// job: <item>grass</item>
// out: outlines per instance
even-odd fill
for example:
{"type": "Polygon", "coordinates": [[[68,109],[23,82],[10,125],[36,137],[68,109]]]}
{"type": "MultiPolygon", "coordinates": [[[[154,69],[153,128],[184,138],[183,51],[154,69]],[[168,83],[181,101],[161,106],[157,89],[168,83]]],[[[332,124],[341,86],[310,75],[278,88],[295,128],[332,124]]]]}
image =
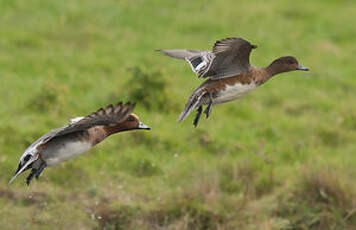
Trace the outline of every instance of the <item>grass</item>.
{"type": "Polygon", "coordinates": [[[356,7],[354,1],[246,1],[165,1],[161,0],[87,1],[74,0],[54,1],[34,0],[20,1],[0,0],[0,101],[0,229],[196,229],[323,230],[356,229],[355,160],[356,116],[355,71],[354,65],[356,31],[353,24],[356,7]],[[197,130],[192,127],[193,115],[179,125],[176,120],[191,91],[201,83],[191,72],[187,64],[160,55],[153,50],[164,48],[185,48],[210,49],[215,40],[231,36],[242,36],[258,46],[251,56],[251,62],[258,66],[266,66],[276,57],[293,54],[305,66],[311,69],[310,73],[292,72],[278,76],[246,97],[237,101],[214,107],[208,120],[202,119],[197,130]],[[20,155],[29,144],[49,130],[66,124],[70,118],[87,114],[100,107],[121,100],[137,102],[135,111],[144,123],[152,127],[150,132],[123,133],[111,137],[81,157],[46,170],[39,180],[26,188],[23,174],[10,186],[8,182],[16,168],[20,155]]]}

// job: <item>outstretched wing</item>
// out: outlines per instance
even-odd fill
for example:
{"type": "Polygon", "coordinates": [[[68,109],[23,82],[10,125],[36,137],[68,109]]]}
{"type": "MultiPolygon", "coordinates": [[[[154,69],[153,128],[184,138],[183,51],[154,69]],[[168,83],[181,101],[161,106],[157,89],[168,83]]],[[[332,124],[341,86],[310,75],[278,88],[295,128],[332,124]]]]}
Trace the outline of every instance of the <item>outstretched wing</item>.
{"type": "Polygon", "coordinates": [[[204,55],[207,51],[208,52],[210,51],[196,50],[188,50],[180,49],[177,49],[173,50],[156,50],[170,57],[184,60],[192,58],[192,57],[204,55]]]}
{"type": "Polygon", "coordinates": [[[247,41],[241,38],[225,38],[227,39],[220,40],[215,43],[212,51],[214,55],[213,59],[210,66],[203,72],[198,77],[214,79],[229,77],[233,76],[249,71],[250,67],[249,57],[252,50],[258,46],[253,45],[247,41]]]}
{"type": "Polygon", "coordinates": [[[30,146],[29,149],[32,146],[38,146],[46,143],[53,138],[59,136],[78,131],[82,131],[95,126],[104,125],[118,124],[126,120],[128,116],[132,113],[135,106],[135,104],[129,102],[123,105],[121,101],[119,104],[113,105],[111,104],[104,108],[100,108],[100,109],[82,118],[76,119],[71,120],[71,123],[66,126],[53,130],[43,136],[30,146]]]}
{"type": "Polygon", "coordinates": [[[234,76],[249,71],[250,67],[249,58],[252,49],[258,47],[241,38],[228,38],[217,41],[215,43],[212,51],[196,50],[157,50],[166,55],[174,58],[186,60],[190,64],[192,71],[196,73],[199,78],[207,78],[214,79],[234,76]]]}
{"type": "Polygon", "coordinates": [[[209,67],[211,59],[213,58],[213,55],[211,51],[197,50],[181,50],[178,49],[174,50],[157,50],[160,52],[170,57],[171,57],[184,60],[188,62],[193,72],[197,74],[199,76],[201,72],[209,67]]]}

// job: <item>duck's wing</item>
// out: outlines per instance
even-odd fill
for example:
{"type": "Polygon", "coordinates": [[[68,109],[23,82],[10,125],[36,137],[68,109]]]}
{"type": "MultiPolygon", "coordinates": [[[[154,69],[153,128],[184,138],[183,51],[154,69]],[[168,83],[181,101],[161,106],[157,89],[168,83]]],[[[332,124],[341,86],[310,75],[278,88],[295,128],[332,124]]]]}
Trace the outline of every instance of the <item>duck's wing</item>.
{"type": "Polygon", "coordinates": [[[257,47],[249,42],[241,38],[227,38],[215,42],[212,52],[213,54],[213,58],[209,67],[199,74],[199,77],[206,78],[215,79],[235,76],[236,75],[249,71],[250,67],[249,57],[252,50],[257,47]]]}
{"type": "Polygon", "coordinates": [[[157,50],[157,51],[162,53],[168,56],[173,58],[185,60],[191,58],[195,56],[201,56],[210,51],[198,50],[191,50],[181,49],[165,50],[159,49],[161,50],[157,50]]]}
{"type": "Polygon", "coordinates": [[[188,62],[193,72],[197,74],[197,76],[201,75],[201,73],[208,69],[214,57],[214,55],[211,51],[201,50],[190,50],[177,49],[173,50],[156,50],[158,51],[170,57],[171,57],[184,60],[188,62]]]}
{"type": "Polygon", "coordinates": [[[129,102],[125,104],[121,102],[115,105],[111,104],[104,108],[100,108],[100,109],[84,117],[78,117],[71,120],[69,124],[60,128],[52,130],[37,140],[28,147],[25,152],[23,156],[25,156],[27,152],[33,152],[33,150],[38,148],[42,145],[46,143],[55,137],[71,133],[88,129],[95,126],[104,125],[119,124],[127,119],[128,115],[132,113],[135,106],[135,104],[129,102]]]}
{"type": "Polygon", "coordinates": [[[186,104],[184,109],[179,116],[177,122],[181,122],[182,121],[195,109],[204,104],[208,104],[210,99],[209,94],[204,87],[199,87],[191,94],[186,104]]]}
{"type": "Polygon", "coordinates": [[[41,145],[47,142],[54,137],[88,129],[95,126],[106,125],[111,125],[118,124],[126,120],[128,116],[132,113],[135,106],[135,104],[129,102],[125,104],[121,102],[115,105],[111,104],[104,108],[100,108],[100,109],[84,117],[75,118],[71,120],[70,124],[61,128],[54,130],[42,137],[41,145]]]}
{"type": "Polygon", "coordinates": [[[45,144],[53,138],[59,136],[71,133],[88,129],[95,126],[104,125],[118,124],[126,120],[128,116],[132,113],[135,106],[135,104],[129,102],[125,104],[119,102],[118,104],[114,105],[111,104],[104,108],[100,108],[100,109],[84,117],[79,117],[72,119],[68,125],[53,130],[44,135],[40,138],[31,144],[25,151],[24,156],[31,152],[36,152],[35,150],[41,145],[45,144]]]}
{"type": "Polygon", "coordinates": [[[157,50],[160,52],[168,56],[179,59],[186,60],[190,65],[193,72],[197,74],[198,78],[208,78],[213,79],[229,77],[237,75],[246,72],[250,69],[249,57],[252,49],[258,47],[241,38],[228,38],[217,41],[214,45],[212,51],[200,50],[157,50]]]}

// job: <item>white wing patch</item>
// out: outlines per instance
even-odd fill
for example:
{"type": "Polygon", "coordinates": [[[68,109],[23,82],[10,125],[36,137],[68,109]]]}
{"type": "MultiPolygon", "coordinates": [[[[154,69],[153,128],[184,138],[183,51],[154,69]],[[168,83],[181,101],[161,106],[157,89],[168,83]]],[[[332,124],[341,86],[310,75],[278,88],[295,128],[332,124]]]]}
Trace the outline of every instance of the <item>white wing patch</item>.
{"type": "Polygon", "coordinates": [[[206,67],[208,63],[203,59],[205,58],[201,57],[202,60],[195,68],[192,62],[187,58],[184,59],[189,63],[189,64],[193,72],[196,73],[200,71],[202,69],[206,68],[206,67]]]}
{"type": "Polygon", "coordinates": [[[196,67],[195,72],[199,72],[201,69],[206,67],[207,65],[208,64],[204,61],[202,62],[196,67]]]}
{"type": "Polygon", "coordinates": [[[70,120],[70,124],[72,124],[78,122],[84,118],[85,117],[76,117],[71,119],[70,120]]]}

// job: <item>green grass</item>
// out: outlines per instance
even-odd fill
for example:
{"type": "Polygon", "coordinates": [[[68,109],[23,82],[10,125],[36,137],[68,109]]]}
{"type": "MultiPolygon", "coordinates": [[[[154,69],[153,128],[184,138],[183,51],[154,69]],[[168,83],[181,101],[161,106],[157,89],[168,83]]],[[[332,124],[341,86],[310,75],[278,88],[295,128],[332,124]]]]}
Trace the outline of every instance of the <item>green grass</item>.
{"type": "Polygon", "coordinates": [[[0,172],[0,229],[210,229],[323,230],[356,229],[355,141],[356,137],[356,83],[354,61],[356,52],[355,27],[356,3],[352,1],[321,0],[311,1],[232,1],[175,1],[157,0],[89,1],[72,0],[56,1],[34,0],[21,1],[1,0],[0,5],[0,172]],[[193,115],[179,125],[176,120],[192,90],[200,84],[186,63],[164,57],[153,51],[160,48],[185,48],[210,49],[215,40],[231,36],[240,36],[259,46],[251,55],[253,65],[266,66],[275,58],[286,55],[294,55],[310,72],[292,72],[276,77],[243,99],[214,107],[210,118],[201,120],[197,130],[192,127],[193,115]],[[30,187],[25,186],[25,175],[21,175],[12,185],[7,185],[22,153],[29,144],[49,130],[66,124],[70,118],[87,114],[100,107],[121,100],[137,102],[135,111],[144,123],[152,127],[150,132],[136,132],[118,134],[109,138],[81,157],[46,170],[38,181],[34,181],[30,187]]]}

